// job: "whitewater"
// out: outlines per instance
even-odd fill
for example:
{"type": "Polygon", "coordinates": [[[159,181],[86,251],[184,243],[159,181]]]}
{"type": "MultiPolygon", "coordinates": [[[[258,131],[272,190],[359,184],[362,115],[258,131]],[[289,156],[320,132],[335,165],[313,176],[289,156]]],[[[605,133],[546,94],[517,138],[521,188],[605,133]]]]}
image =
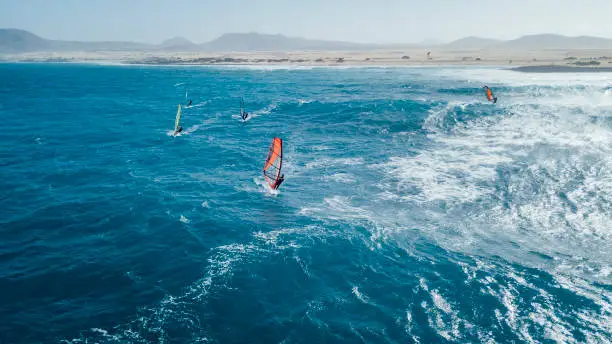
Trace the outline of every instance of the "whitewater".
{"type": "Polygon", "coordinates": [[[522,73],[491,67],[366,68],[198,66],[186,67],[58,64],[0,64],[0,117],[3,123],[0,147],[0,342],[127,343],[270,343],[366,342],[371,343],[482,343],[609,343],[612,336],[612,73],[522,73]],[[261,173],[269,145],[275,135],[283,139],[283,186],[271,192],[261,173]],[[183,109],[181,136],[172,137],[177,104],[184,103],[187,92],[193,104],[183,109]],[[490,86],[499,99],[496,105],[487,102],[481,86],[490,86]],[[251,117],[246,123],[239,119],[241,97],[251,117]]]}

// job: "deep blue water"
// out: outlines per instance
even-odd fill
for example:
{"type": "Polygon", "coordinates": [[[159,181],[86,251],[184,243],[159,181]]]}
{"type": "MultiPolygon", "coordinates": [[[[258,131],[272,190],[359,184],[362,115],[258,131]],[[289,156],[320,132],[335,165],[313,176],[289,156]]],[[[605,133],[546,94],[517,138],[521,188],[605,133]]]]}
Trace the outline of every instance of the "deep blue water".
{"type": "Polygon", "coordinates": [[[349,68],[157,67],[43,64],[0,64],[0,343],[70,342],[133,343],[341,343],[464,343],[468,342],[603,343],[612,341],[612,74],[524,74],[488,68],[349,68]],[[260,172],[273,136],[283,138],[285,182],[277,193],[269,191],[260,172]],[[171,137],[177,103],[185,101],[186,87],[194,105],[184,110],[182,136],[171,137]],[[501,99],[495,106],[486,102],[480,87],[487,82],[501,99]],[[241,96],[254,118],[242,124],[237,113],[241,96]]]}

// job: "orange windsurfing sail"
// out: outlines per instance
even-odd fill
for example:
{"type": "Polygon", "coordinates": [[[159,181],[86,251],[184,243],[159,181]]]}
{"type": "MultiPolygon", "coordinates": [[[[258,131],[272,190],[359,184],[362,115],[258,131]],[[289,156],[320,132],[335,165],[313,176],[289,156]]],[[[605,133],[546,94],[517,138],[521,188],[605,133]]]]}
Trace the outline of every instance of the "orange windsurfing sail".
{"type": "Polygon", "coordinates": [[[270,187],[274,189],[276,185],[281,174],[282,162],[282,140],[276,136],[271,143],[269,150],[263,170],[264,176],[270,187]]]}
{"type": "Polygon", "coordinates": [[[486,94],[488,101],[490,101],[494,103],[496,103],[497,99],[494,95],[492,91],[488,86],[484,86],[484,88],[486,92],[486,94]]]}

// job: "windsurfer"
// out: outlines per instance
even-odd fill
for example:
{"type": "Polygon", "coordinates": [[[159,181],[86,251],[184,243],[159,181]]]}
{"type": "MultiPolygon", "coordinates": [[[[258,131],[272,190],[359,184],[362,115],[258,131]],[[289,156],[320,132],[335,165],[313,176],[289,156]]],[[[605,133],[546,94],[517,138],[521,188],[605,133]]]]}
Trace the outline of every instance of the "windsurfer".
{"type": "Polygon", "coordinates": [[[240,110],[240,114],[243,121],[246,121],[247,117],[248,119],[249,114],[248,112],[243,110],[244,105],[244,101],[241,97],[240,110]]]}
{"type": "Polygon", "coordinates": [[[281,175],[282,161],[283,157],[282,150],[282,141],[279,137],[275,137],[272,142],[269,149],[265,164],[263,169],[263,173],[266,180],[271,189],[277,190],[284,180],[284,175],[281,175]]]}
{"type": "Polygon", "coordinates": [[[277,190],[284,181],[284,174],[282,174],[277,180],[274,186],[274,189],[277,190]]]}
{"type": "Polygon", "coordinates": [[[488,100],[495,104],[497,101],[497,97],[494,96],[491,90],[488,86],[484,86],[483,89],[485,90],[486,94],[488,100]]]}

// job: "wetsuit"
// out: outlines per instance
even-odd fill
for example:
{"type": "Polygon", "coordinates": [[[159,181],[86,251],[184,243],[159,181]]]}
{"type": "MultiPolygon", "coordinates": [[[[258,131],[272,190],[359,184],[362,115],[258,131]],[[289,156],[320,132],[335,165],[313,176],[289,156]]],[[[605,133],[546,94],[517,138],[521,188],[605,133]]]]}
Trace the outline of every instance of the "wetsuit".
{"type": "Polygon", "coordinates": [[[276,182],[274,186],[274,189],[277,190],[284,181],[284,174],[279,177],[279,178],[276,182]]]}

